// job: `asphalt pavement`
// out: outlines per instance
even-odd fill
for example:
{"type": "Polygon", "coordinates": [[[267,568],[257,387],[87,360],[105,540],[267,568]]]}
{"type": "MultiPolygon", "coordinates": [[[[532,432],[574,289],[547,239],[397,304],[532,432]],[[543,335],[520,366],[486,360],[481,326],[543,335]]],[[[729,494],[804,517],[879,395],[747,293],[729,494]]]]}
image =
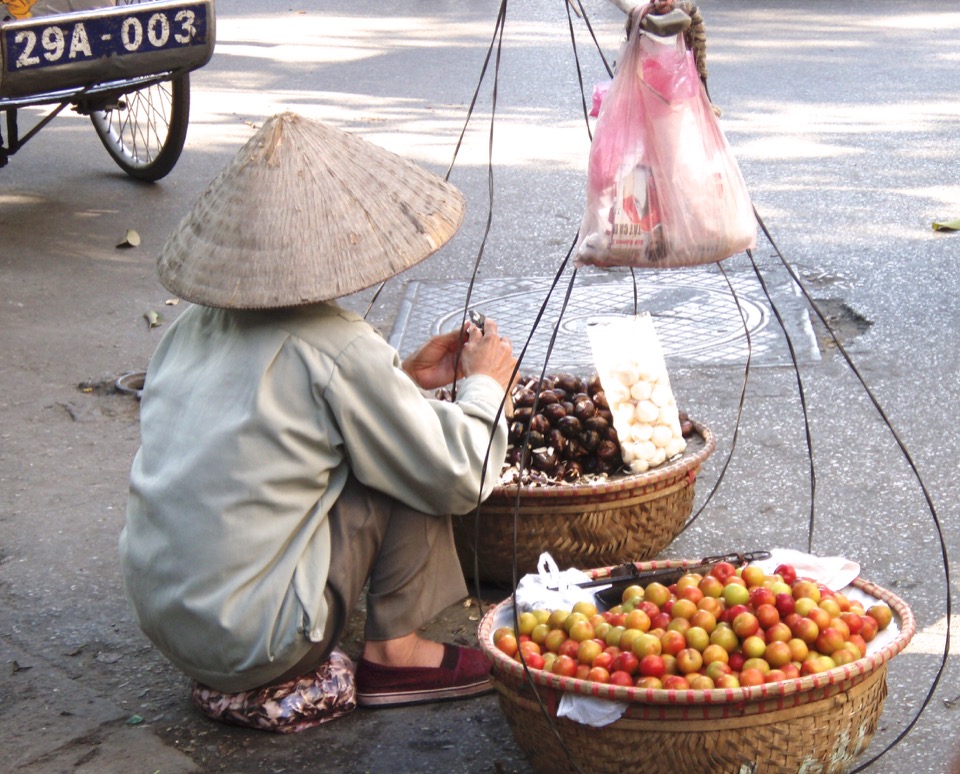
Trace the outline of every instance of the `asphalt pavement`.
{"type": "MultiPolygon", "coordinates": [[[[155,256],[191,203],[267,117],[287,109],[341,126],[449,176],[469,201],[466,222],[446,248],[373,294],[363,293],[346,301],[406,348],[464,302],[464,288],[474,274],[514,342],[529,334],[540,298],[528,289],[556,275],[583,216],[588,148],[578,69],[588,98],[622,42],[623,14],[606,0],[584,2],[591,30],[575,15],[576,47],[571,44],[567,7],[561,0],[506,4],[501,46],[484,66],[489,45],[500,38],[495,0],[376,3],[360,0],[305,4],[236,1],[219,5],[214,60],[192,76],[190,127],[184,154],[171,175],[153,186],[132,182],[111,162],[86,118],[65,113],[44,128],[0,170],[0,723],[0,770],[47,772],[414,772],[529,772],[494,696],[443,705],[357,713],[307,733],[277,736],[213,724],[191,708],[187,682],[139,634],[122,596],[117,555],[129,467],[138,442],[137,400],[113,388],[118,375],[145,368],[164,328],[182,309],[155,279],[155,256]],[[117,248],[131,227],[142,236],[138,248],[117,248]]],[[[954,733],[960,696],[956,643],[940,671],[948,620],[948,560],[960,559],[958,350],[960,234],[932,229],[932,223],[960,217],[960,13],[942,1],[703,0],[711,96],[770,238],[761,235],[755,253],[725,260],[721,267],[757,311],[757,341],[773,341],[752,358],[692,356],[695,341],[715,334],[717,322],[704,317],[668,356],[672,383],[681,407],[715,432],[719,445],[696,484],[700,517],[661,554],[690,559],[731,550],[786,547],[857,560],[863,576],[905,599],[916,617],[918,632],[907,651],[888,664],[888,695],[879,728],[860,764],[897,743],[867,768],[872,774],[957,772],[960,752],[954,733]],[[775,309],[800,354],[794,367],[775,309]]],[[[451,607],[428,631],[435,636],[471,642],[481,610],[474,604],[451,607]]],[[[720,270],[713,265],[691,275],[713,294],[720,270]]],[[[664,292],[654,313],[667,326],[675,297],[664,292]]],[[[483,605],[502,599],[504,591],[479,589],[483,605]]]]}

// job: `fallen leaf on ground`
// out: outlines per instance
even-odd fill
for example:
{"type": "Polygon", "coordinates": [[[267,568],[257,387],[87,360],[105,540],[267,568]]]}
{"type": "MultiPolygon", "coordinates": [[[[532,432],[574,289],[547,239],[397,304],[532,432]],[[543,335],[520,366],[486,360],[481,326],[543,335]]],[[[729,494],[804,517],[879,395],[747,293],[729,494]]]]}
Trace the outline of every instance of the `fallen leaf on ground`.
{"type": "Polygon", "coordinates": [[[160,314],[155,311],[151,310],[143,314],[145,318],[148,322],[149,327],[152,328],[162,325],[162,318],[160,314]]]}
{"type": "Polygon", "coordinates": [[[946,221],[934,222],[932,224],[933,229],[939,231],[953,231],[960,230],[960,218],[946,221]]]}
{"type": "Polygon", "coordinates": [[[123,240],[115,246],[118,248],[127,248],[136,247],[141,244],[140,236],[136,230],[128,229],[123,240]]]}

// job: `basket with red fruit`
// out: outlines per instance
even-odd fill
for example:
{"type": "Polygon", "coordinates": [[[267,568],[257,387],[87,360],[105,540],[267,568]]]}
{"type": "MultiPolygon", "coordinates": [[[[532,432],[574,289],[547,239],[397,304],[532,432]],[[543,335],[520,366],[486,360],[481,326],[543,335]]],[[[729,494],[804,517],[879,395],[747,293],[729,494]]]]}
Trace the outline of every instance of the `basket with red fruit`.
{"type": "MultiPolygon", "coordinates": [[[[514,609],[512,597],[489,611],[480,623],[480,645],[491,660],[500,703],[519,745],[537,771],[581,770],[595,772],[643,771],[647,774],[690,772],[840,772],[846,770],[872,739],[886,696],[886,663],[905,648],[916,630],[910,607],[892,593],[858,577],[838,591],[811,577],[794,577],[796,570],[786,563],[772,571],[755,562],[741,565],[719,560],[705,572],[701,562],[654,562],[635,565],[641,573],[635,584],[619,584],[621,602],[610,607],[581,599],[565,609],[514,609]],[[675,583],[644,579],[648,571],[680,570],[675,583]]],[[[589,572],[594,581],[609,579],[614,567],[589,572]]]]}
{"type": "Polygon", "coordinates": [[[631,374],[633,393],[644,397],[629,399],[629,386],[616,384],[628,399],[612,402],[597,375],[586,379],[567,373],[543,378],[522,377],[512,391],[513,410],[507,456],[494,492],[475,513],[454,518],[454,534],[464,574],[496,585],[512,586],[515,552],[519,576],[536,570],[539,555],[548,551],[560,564],[595,567],[648,559],[662,551],[681,530],[692,512],[695,482],[702,463],[717,448],[713,433],[678,410],[664,377],[659,393],[656,383],[631,374]]]}

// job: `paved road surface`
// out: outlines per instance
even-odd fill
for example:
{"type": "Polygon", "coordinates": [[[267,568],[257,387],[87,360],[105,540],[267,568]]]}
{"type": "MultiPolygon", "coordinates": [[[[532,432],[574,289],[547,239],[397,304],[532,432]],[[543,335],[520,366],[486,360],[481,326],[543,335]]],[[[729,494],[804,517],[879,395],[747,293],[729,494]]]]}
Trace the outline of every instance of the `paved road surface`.
{"type": "MultiPolygon", "coordinates": [[[[180,311],[154,277],[154,257],[192,201],[266,117],[286,109],[335,123],[445,174],[481,72],[499,6],[494,1],[301,4],[235,1],[220,6],[215,60],[194,75],[191,124],[185,153],[172,175],[153,187],[134,184],[114,167],[85,119],[66,114],[44,130],[0,171],[0,645],[0,748],[10,770],[57,772],[528,771],[493,697],[440,707],[361,713],[298,737],[282,738],[211,725],[192,711],[184,680],[154,653],[135,628],[120,591],[115,542],[123,521],[127,471],[138,440],[136,401],[109,388],[118,374],[144,368],[165,326],[150,329],[143,315],[156,310],[169,323],[180,311]],[[130,227],[143,237],[136,250],[115,248],[130,227]]],[[[862,563],[863,575],[907,599],[921,630],[909,651],[891,662],[887,704],[869,754],[879,752],[915,717],[939,668],[947,610],[941,538],[955,563],[958,556],[958,235],[933,232],[932,221],[960,217],[960,14],[944,2],[704,0],[711,91],[759,211],[781,252],[821,308],[912,457],[941,521],[939,534],[916,478],[866,392],[825,334],[768,240],[762,238],[753,257],[775,305],[788,311],[801,351],[799,375],[810,419],[817,488],[812,548],[820,554],[848,556],[862,563]]],[[[493,63],[450,176],[469,198],[468,220],[450,246],[386,287],[369,312],[385,334],[424,335],[444,308],[422,308],[397,324],[414,281],[429,287],[463,287],[479,258],[478,279],[493,284],[554,276],[580,223],[588,143],[564,3],[511,3],[504,27],[493,135],[492,216],[483,254],[479,256],[490,200],[488,169],[493,63]]],[[[722,484],[701,517],[664,554],[685,558],[738,548],[807,547],[810,483],[797,373],[784,359],[758,357],[750,375],[736,447],[722,484]]],[[[680,403],[717,433],[721,445],[698,482],[698,501],[710,492],[732,448],[744,371],[742,360],[697,363],[678,349],[671,378],[680,403]]],[[[952,739],[960,690],[955,649],[937,691],[914,729],[870,772],[946,772],[959,751],[952,739]]],[[[616,58],[623,16],[609,3],[591,0],[586,7],[605,57],[616,58]]],[[[741,255],[723,266],[777,331],[752,263],[741,255]]],[[[443,616],[431,633],[469,641],[476,629],[476,608],[457,607],[443,616]]],[[[596,49],[577,21],[577,50],[587,90],[606,75],[596,49]]],[[[531,300],[516,305],[508,336],[520,341],[531,325],[531,300]]],[[[702,272],[704,286],[717,282],[716,267],[702,272]]],[[[369,293],[349,301],[365,310],[369,293]]]]}

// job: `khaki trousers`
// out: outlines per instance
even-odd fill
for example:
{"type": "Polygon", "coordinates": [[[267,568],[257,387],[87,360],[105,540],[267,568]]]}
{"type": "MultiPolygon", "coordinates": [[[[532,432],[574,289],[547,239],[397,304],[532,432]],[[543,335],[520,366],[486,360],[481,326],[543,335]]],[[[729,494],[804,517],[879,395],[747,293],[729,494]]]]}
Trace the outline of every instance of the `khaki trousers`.
{"type": "Polygon", "coordinates": [[[340,638],[367,582],[367,613],[364,634],[366,640],[379,641],[397,638],[415,632],[447,607],[467,595],[467,589],[456,552],[450,516],[431,516],[415,510],[388,496],[364,486],[351,475],[343,491],[328,516],[331,530],[331,564],[325,593],[330,612],[322,641],[314,644],[300,661],[278,678],[278,682],[303,674],[326,660],[340,638]]]}

